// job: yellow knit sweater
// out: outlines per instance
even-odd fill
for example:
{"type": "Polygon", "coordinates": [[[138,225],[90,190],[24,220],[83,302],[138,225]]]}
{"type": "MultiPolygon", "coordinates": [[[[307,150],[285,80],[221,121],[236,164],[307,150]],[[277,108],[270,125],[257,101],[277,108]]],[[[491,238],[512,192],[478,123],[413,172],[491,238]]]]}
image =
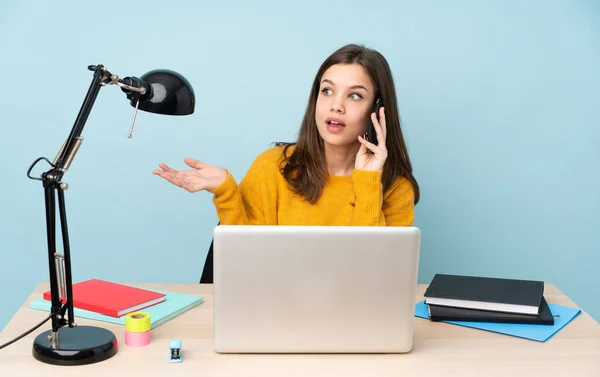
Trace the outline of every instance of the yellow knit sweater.
{"type": "Polygon", "coordinates": [[[403,177],[398,178],[386,192],[382,193],[381,171],[353,170],[352,176],[330,176],[319,200],[316,204],[311,204],[300,195],[294,193],[282,175],[279,168],[283,158],[283,146],[277,146],[269,149],[259,155],[252,164],[246,175],[238,185],[229,171],[226,180],[218,187],[211,191],[220,223],[224,225],[321,225],[344,226],[352,225],[369,226],[409,226],[413,224],[414,216],[414,191],[409,181],[403,177]]]}

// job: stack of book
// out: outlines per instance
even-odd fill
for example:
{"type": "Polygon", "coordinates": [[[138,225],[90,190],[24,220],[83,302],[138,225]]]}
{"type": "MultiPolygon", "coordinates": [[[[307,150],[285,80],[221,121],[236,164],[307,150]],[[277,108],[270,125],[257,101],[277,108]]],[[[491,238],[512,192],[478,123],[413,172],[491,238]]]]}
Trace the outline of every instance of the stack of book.
{"type": "Polygon", "coordinates": [[[538,281],[442,274],[436,274],[424,294],[429,313],[429,318],[433,321],[462,321],[554,325],[554,318],[544,297],[544,282],[538,281]]]}
{"type": "MultiPolygon", "coordinates": [[[[151,329],[154,329],[203,303],[203,296],[187,294],[162,290],[148,289],[96,279],[91,279],[73,284],[73,298],[74,316],[94,320],[118,324],[125,326],[126,322],[126,314],[137,311],[143,311],[149,313],[151,320],[151,329]]],[[[51,291],[45,291],[41,298],[33,300],[28,304],[30,308],[47,312],[51,310],[51,291]]]]}
{"type": "MultiPolygon", "coordinates": [[[[141,310],[166,301],[166,294],[126,285],[98,279],[91,279],[85,281],[79,282],[72,285],[73,307],[90,311],[117,318],[125,315],[129,313],[141,310]]],[[[50,291],[43,292],[43,298],[48,301],[52,300],[50,291]]]]}

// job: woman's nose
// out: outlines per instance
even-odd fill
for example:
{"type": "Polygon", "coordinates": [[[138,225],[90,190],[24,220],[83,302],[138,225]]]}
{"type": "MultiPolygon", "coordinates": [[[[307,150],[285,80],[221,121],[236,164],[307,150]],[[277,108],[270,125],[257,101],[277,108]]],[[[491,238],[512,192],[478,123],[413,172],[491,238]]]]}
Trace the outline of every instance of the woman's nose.
{"type": "Polygon", "coordinates": [[[342,112],[343,114],[344,109],[342,101],[338,99],[337,99],[332,102],[331,110],[337,112],[342,112]]]}

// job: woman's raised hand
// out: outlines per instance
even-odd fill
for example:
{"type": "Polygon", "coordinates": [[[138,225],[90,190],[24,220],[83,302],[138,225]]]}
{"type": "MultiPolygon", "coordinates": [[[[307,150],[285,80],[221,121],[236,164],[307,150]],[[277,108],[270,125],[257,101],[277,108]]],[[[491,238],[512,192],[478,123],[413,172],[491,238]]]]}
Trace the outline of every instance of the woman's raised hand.
{"type": "Polygon", "coordinates": [[[154,170],[153,174],[160,176],[171,183],[186,190],[191,193],[197,192],[203,190],[212,191],[221,185],[227,177],[228,174],[226,170],[220,167],[204,163],[190,158],[185,158],[184,163],[194,169],[188,170],[176,170],[171,168],[164,164],[159,164],[160,169],[154,170]]]}

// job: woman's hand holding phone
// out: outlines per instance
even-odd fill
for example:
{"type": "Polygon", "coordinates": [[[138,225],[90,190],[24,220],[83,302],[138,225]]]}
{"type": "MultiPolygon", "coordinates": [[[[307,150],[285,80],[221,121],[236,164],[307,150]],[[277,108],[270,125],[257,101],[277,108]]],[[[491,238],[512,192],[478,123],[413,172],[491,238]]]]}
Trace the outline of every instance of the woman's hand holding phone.
{"type": "Polygon", "coordinates": [[[377,145],[367,140],[363,137],[359,135],[358,138],[361,144],[361,146],[357,154],[355,162],[355,169],[368,170],[382,170],[386,159],[387,159],[386,138],[386,125],[384,108],[382,106],[379,110],[379,120],[375,113],[371,113],[371,120],[376,133],[377,141],[378,141],[377,145]]]}

